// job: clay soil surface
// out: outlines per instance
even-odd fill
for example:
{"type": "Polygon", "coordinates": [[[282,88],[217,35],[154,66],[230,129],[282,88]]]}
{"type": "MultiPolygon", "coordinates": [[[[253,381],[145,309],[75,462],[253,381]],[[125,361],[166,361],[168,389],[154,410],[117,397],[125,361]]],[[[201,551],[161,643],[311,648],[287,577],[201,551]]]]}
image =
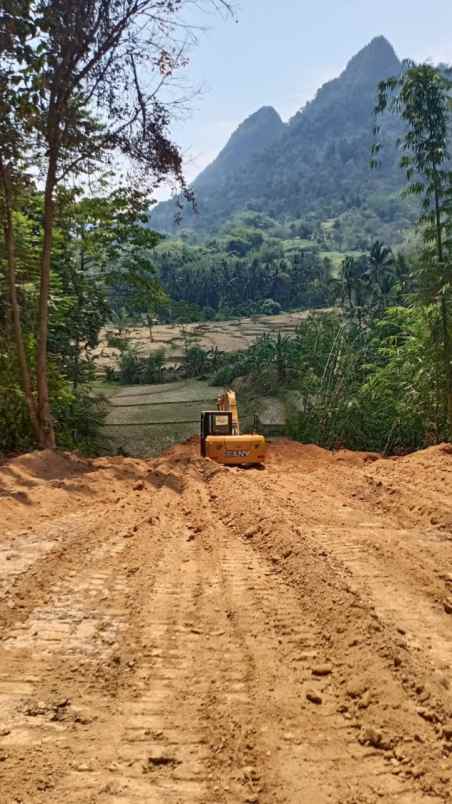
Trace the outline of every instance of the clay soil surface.
{"type": "Polygon", "coordinates": [[[0,802],[32,804],[221,804],[226,803],[289,804],[439,804],[452,801],[452,451],[445,445],[399,459],[383,460],[371,455],[323,450],[282,440],[271,444],[267,469],[228,469],[198,458],[195,442],[182,445],[153,461],[118,458],[88,461],[74,456],[33,453],[0,466],[0,802]]]}

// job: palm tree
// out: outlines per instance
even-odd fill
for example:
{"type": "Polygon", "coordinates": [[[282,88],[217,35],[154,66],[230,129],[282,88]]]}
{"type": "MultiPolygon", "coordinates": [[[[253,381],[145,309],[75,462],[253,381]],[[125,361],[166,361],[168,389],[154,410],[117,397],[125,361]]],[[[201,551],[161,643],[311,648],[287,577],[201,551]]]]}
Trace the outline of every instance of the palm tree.
{"type": "Polygon", "coordinates": [[[385,246],[382,242],[377,240],[373,243],[368,260],[369,267],[368,274],[373,296],[377,307],[384,307],[393,288],[396,280],[394,268],[394,256],[391,249],[385,246]]]}
{"type": "Polygon", "coordinates": [[[368,296],[368,268],[367,261],[361,258],[346,257],[342,263],[341,272],[342,296],[342,304],[347,307],[352,314],[356,311],[360,319],[361,317],[361,309],[365,306],[368,296]]]}

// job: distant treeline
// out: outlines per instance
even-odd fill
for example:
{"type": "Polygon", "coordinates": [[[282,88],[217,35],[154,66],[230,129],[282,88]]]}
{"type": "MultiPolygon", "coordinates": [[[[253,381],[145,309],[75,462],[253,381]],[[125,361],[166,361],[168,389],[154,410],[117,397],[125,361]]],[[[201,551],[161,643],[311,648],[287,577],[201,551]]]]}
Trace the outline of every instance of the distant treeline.
{"type": "MultiPolygon", "coordinates": [[[[360,273],[369,273],[369,258],[374,244],[380,240],[373,219],[361,242],[368,244],[365,249],[344,249],[346,245],[354,241],[358,222],[350,217],[333,220],[324,225],[310,220],[296,220],[279,223],[264,215],[248,211],[233,218],[214,238],[199,241],[192,235],[181,235],[180,239],[163,239],[149,255],[167,297],[154,304],[154,317],[166,323],[229,318],[257,314],[274,314],[285,310],[320,308],[336,304],[344,296],[340,269],[345,258],[352,259],[360,264],[360,273]]],[[[137,316],[149,316],[149,302],[147,296],[140,297],[133,288],[133,305],[130,298],[131,287],[117,282],[111,291],[112,306],[118,315],[124,310],[137,316]]]]}

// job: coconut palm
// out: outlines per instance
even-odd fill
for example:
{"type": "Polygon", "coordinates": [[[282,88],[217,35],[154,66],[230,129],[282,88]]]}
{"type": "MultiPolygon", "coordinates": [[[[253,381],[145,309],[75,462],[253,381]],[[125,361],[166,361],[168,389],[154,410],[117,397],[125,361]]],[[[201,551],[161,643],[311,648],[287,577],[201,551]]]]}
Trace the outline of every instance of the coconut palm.
{"type": "Polygon", "coordinates": [[[374,304],[378,309],[386,306],[390,295],[395,285],[396,277],[394,266],[394,256],[391,249],[385,246],[382,242],[377,240],[372,246],[368,260],[368,276],[374,304]]]}

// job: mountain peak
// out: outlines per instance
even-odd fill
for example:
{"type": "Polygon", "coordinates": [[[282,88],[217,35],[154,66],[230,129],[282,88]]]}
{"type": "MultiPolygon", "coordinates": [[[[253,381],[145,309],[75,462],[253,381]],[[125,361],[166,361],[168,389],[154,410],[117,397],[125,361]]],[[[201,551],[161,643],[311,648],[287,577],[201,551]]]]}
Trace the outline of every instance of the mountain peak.
{"type": "Polygon", "coordinates": [[[369,81],[376,83],[383,78],[398,74],[401,65],[393,47],[390,43],[384,36],[381,35],[374,38],[351,59],[342,75],[353,80],[359,79],[369,81]]]}
{"type": "Polygon", "coordinates": [[[278,113],[273,106],[266,105],[261,107],[247,118],[242,125],[243,125],[251,121],[269,121],[276,120],[282,122],[280,117],[278,113]]]}
{"type": "MultiPolygon", "coordinates": [[[[291,216],[298,219],[317,210],[332,217],[351,207],[356,199],[366,199],[370,186],[396,193],[400,188],[400,172],[394,169],[398,156],[397,150],[386,149],[385,163],[378,175],[370,175],[369,158],[374,122],[373,112],[378,82],[391,76],[400,74],[401,65],[393,48],[384,36],[377,36],[352,58],[341,75],[323,85],[312,100],[286,124],[272,106],[264,106],[249,116],[237,127],[218,156],[197,178],[192,185],[197,198],[199,215],[195,218],[188,210],[185,215],[186,224],[206,231],[215,229],[238,211],[248,209],[267,214],[276,219],[284,219],[291,216]]],[[[152,226],[170,228],[175,225],[167,222],[175,206],[160,206],[153,214],[152,226]]]]}
{"type": "Polygon", "coordinates": [[[261,132],[265,132],[269,133],[272,139],[274,131],[278,133],[283,129],[284,125],[278,112],[271,106],[263,106],[242,121],[232,135],[229,142],[232,143],[236,140],[248,135],[249,133],[253,136],[261,132]]]}
{"type": "Polygon", "coordinates": [[[209,182],[212,167],[223,170],[232,168],[236,170],[253,156],[263,151],[277,140],[285,130],[285,126],[276,110],[271,106],[263,106],[244,120],[233,133],[227,143],[214,162],[196,179],[194,185],[196,189],[200,183],[204,185],[206,177],[209,182]]]}

